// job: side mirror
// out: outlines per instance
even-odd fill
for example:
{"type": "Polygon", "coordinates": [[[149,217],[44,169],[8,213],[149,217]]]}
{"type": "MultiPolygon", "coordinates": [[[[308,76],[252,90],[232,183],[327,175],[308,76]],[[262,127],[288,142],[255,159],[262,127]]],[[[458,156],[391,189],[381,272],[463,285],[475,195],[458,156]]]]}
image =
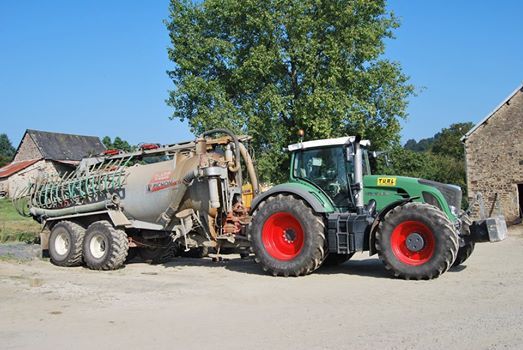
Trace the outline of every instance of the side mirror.
{"type": "Polygon", "coordinates": [[[372,152],[372,156],[375,160],[376,159],[379,157],[383,157],[385,162],[385,165],[388,167],[390,167],[390,161],[388,156],[388,152],[386,151],[374,151],[372,152]]]}

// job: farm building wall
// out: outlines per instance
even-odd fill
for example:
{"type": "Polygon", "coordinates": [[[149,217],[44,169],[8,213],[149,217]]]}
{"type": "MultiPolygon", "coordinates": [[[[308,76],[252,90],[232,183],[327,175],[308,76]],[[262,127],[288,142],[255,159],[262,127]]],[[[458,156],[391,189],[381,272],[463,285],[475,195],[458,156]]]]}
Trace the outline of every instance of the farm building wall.
{"type": "Polygon", "coordinates": [[[7,194],[8,192],[8,188],[9,182],[8,178],[1,178],[0,181],[0,194],[7,194]]]}
{"type": "Polygon", "coordinates": [[[42,154],[37,146],[28,133],[26,133],[23,138],[20,144],[17,152],[13,160],[15,162],[34,159],[38,159],[43,158],[42,154]]]}
{"type": "Polygon", "coordinates": [[[42,160],[16,173],[9,177],[8,184],[8,195],[12,196],[18,191],[24,188],[30,181],[34,181],[39,178],[55,176],[63,172],[63,166],[52,161],[42,160]]]}
{"type": "MultiPolygon", "coordinates": [[[[499,209],[504,215],[507,222],[511,223],[519,219],[522,213],[521,205],[523,192],[523,92],[519,90],[510,98],[482,124],[468,136],[465,142],[467,169],[467,182],[469,193],[469,202],[479,191],[484,196],[486,215],[495,215],[499,209]]],[[[479,205],[473,207],[474,217],[479,217],[479,205]]]]}

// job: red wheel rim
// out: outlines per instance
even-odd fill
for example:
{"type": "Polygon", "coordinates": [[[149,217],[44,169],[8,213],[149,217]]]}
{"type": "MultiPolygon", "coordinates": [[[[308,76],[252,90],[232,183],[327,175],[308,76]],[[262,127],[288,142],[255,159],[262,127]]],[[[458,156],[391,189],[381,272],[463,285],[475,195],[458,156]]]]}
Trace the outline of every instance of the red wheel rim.
{"type": "Polygon", "coordinates": [[[300,254],[304,244],[304,236],[303,229],[300,223],[292,214],[285,212],[280,212],[272,215],[267,219],[263,226],[262,233],[262,241],[265,248],[269,255],[279,260],[285,261],[293,259],[300,254]]]}
{"type": "Polygon", "coordinates": [[[433,232],[424,224],[418,221],[405,221],[396,226],[392,233],[391,242],[393,252],[397,259],[406,264],[414,266],[423,264],[430,260],[434,253],[435,247],[435,241],[433,232]],[[415,251],[408,248],[407,241],[408,237],[414,234],[418,234],[423,240],[423,247],[419,250],[415,251]]]}

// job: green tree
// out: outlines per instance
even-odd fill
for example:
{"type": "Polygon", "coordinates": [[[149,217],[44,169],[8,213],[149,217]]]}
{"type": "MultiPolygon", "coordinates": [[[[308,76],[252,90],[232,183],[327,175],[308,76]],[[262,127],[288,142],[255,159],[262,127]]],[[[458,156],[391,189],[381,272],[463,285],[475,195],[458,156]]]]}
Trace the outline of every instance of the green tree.
{"type": "Polygon", "coordinates": [[[450,127],[442,129],[439,133],[435,135],[433,144],[431,149],[433,153],[442,155],[446,155],[459,160],[463,161],[465,157],[464,156],[464,148],[461,142],[461,138],[474,126],[474,123],[468,122],[463,123],[457,123],[450,125],[450,127]]]}
{"type": "Polygon", "coordinates": [[[13,158],[16,151],[8,137],[5,133],[4,134],[0,134],[0,167],[1,167],[9,163],[12,159],[13,158]]]}
{"type": "Polygon", "coordinates": [[[458,185],[464,189],[466,186],[466,178],[464,162],[451,156],[432,153],[433,152],[417,152],[403,148],[399,146],[394,146],[388,156],[388,164],[383,159],[379,160],[377,171],[387,175],[397,175],[428,179],[440,182],[458,185]]]}
{"type": "Polygon", "coordinates": [[[414,92],[399,64],[383,58],[385,40],[393,37],[392,30],[398,27],[398,20],[387,10],[385,0],[351,0],[329,1],[307,0],[205,0],[201,3],[187,0],[170,0],[170,19],[167,24],[172,45],[168,52],[169,57],[175,64],[174,69],[168,73],[175,85],[166,103],[174,108],[172,119],[187,120],[193,132],[198,133],[216,127],[227,127],[238,133],[246,133],[252,136],[259,171],[264,181],[278,181],[286,176],[284,147],[297,140],[296,131],[303,128],[307,139],[334,137],[357,133],[372,140],[375,147],[381,150],[399,139],[400,124],[398,119],[406,116],[407,97],[414,92]]]}
{"type": "Polygon", "coordinates": [[[418,143],[415,139],[410,139],[405,143],[404,148],[410,150],[417,152],[423,152],[428,151],[431,149],[434,142],[434,137],[430,137],[432,138],[421,139],[418,143]]]}
{"type": "Polygon", "coordinates": [[[118,136],[114,138],[113,142],[109,136],[105,136],[102,140],[102,142],[107,149],[116,149],[128,152],[133,151],[137,148],[136,147],[129,144],[127,141],[123,140],[119,137],[118,136]]]}

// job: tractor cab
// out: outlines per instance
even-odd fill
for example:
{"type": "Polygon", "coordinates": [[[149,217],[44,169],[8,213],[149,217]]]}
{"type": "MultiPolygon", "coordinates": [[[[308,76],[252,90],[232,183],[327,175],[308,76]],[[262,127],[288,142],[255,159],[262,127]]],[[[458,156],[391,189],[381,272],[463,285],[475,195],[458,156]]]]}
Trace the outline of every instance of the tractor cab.
{"type": "Polygon", "coordinates": [[[346,210],[354,207],[358,195],[357,191],[363,184],[354,177],[358,173],[363,176],[371,174],[369,159],[366,147],[370,145],[369,140],[359,140],[361,155],[361,161],[355,161],[355,146],[356,136],[329,139],[303,142],[291,145],[287,148],[292,153],[291,160],[290,182],[298,182],[312,184],[319,189],[332,200],[334,206],[339,210],[346,210]]]}

